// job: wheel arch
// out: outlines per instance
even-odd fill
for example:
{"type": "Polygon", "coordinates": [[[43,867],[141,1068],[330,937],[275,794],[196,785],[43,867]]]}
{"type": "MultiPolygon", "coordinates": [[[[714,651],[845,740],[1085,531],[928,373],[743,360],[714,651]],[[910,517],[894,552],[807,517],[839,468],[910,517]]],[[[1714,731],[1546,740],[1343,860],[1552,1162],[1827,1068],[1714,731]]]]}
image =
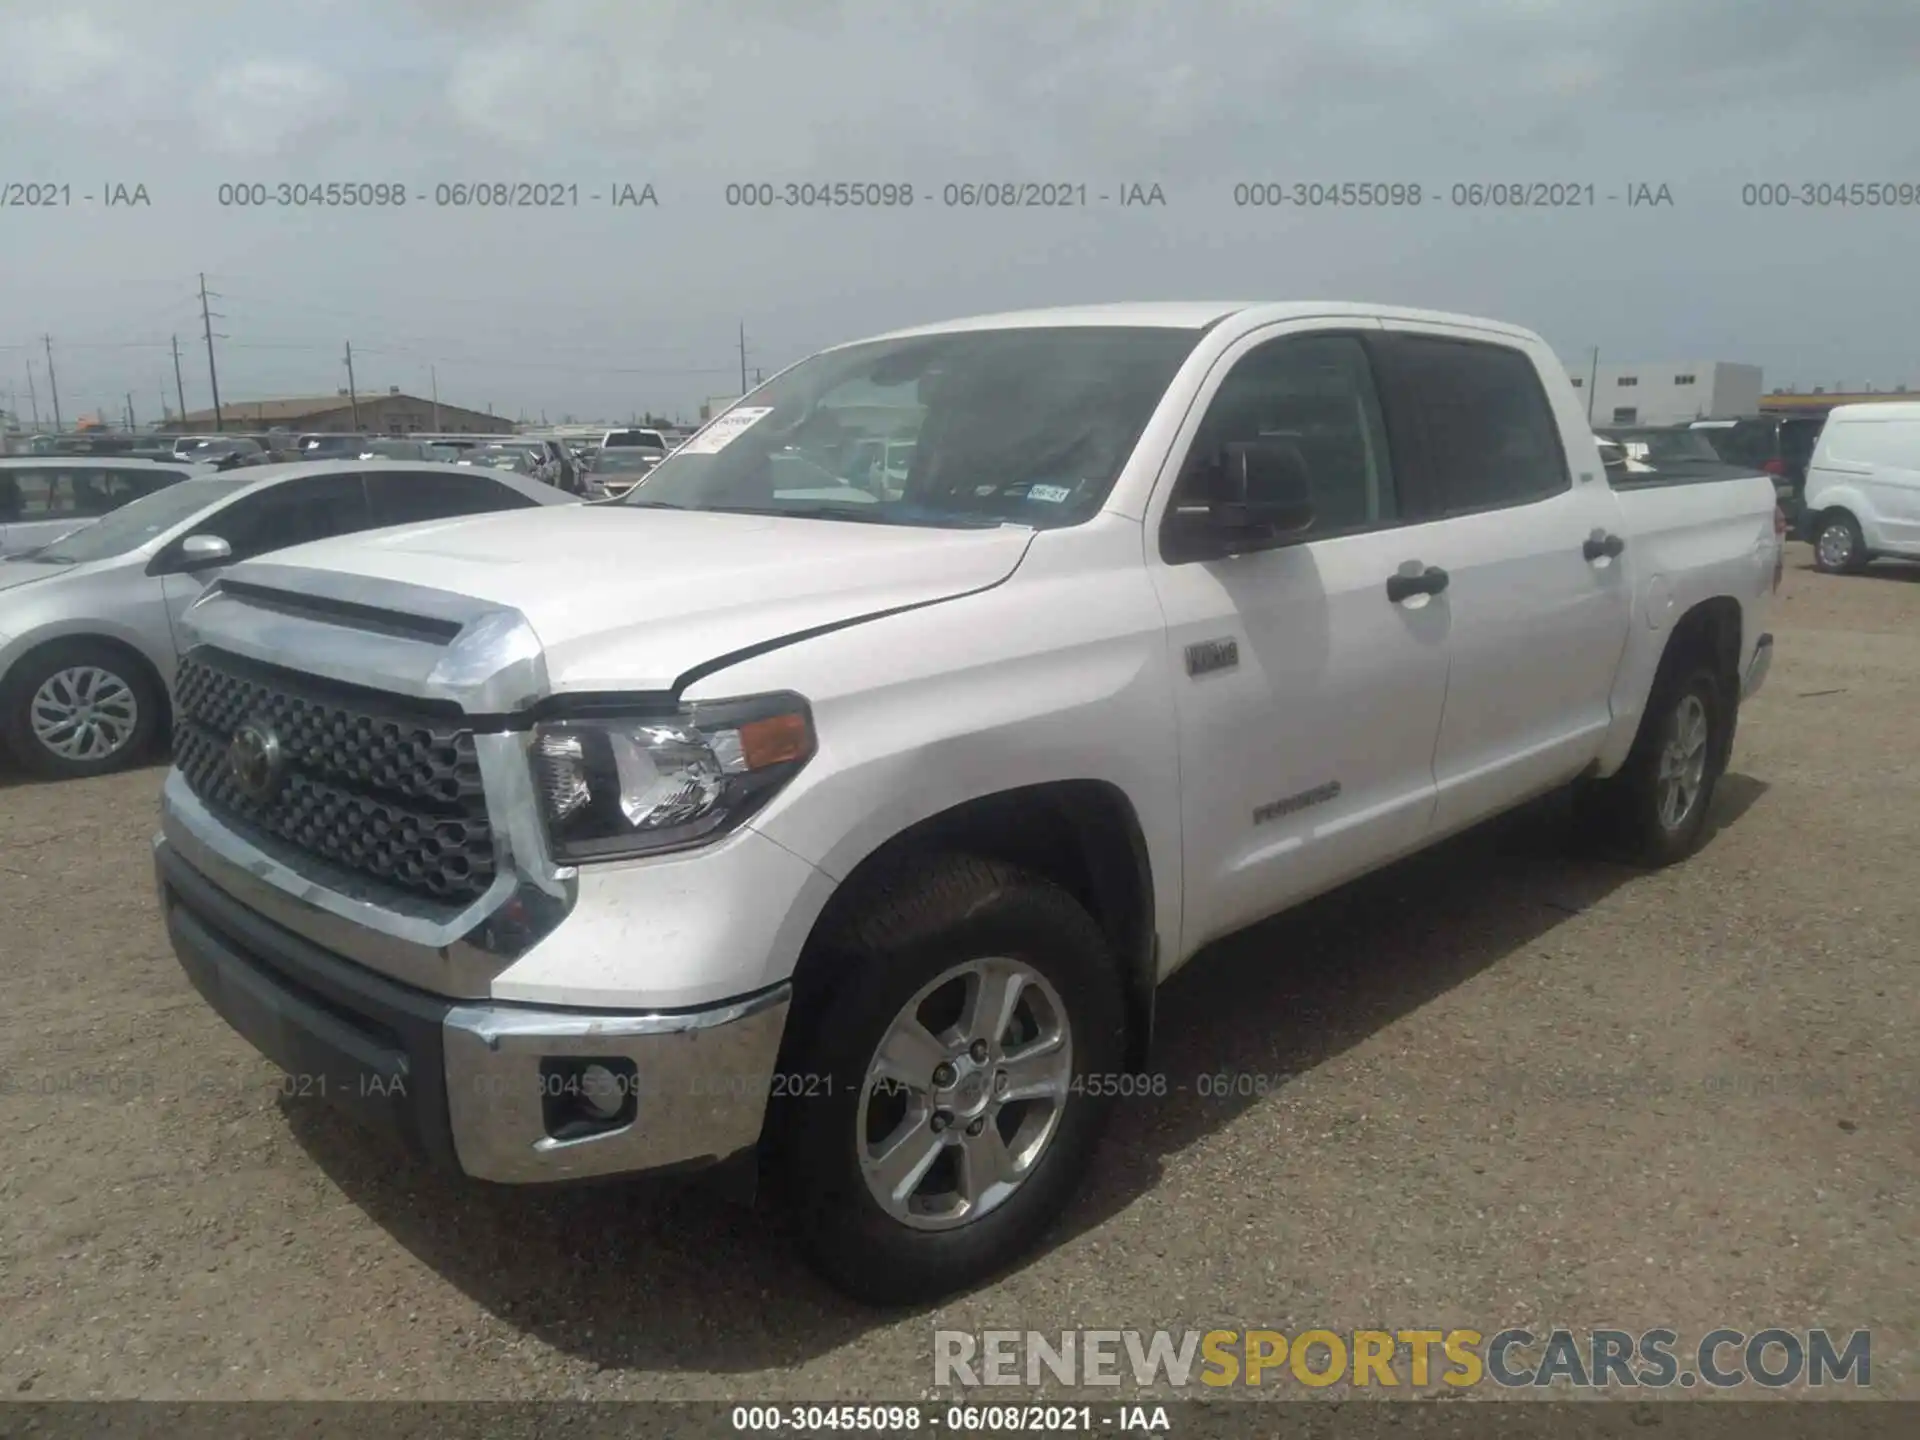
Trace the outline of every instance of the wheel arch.
{"type": "MultiPolygon", "coordinates": [[[[1739,601],[1730,595],[1719,595],[1700,600],[1683,613],[1669,633],[1652,686],[1655,695],[1681,671],[1692,664],[1703,664],[1712,670],[1719,683],[1721,704],[1729,718],[1711,759],[1716,773],[1723,773],[1730,760],[1741,692],[1741,659],[1744,653],[1744,615],[1739,601]]],[[[1658,722],[1650,704],[1642,717],[1641,730],[1658,722]]]]}
{"type": "Polygon", "coordinates": [[[889,874],[936,853],[965,853],[1000,860],[1030,871],[1059,885],[1087,909],[1108,939],[1120,970],[1128,1019],[1128,1063],[1143,1067],[1151,1041],[1159,955],[1151,863],[1144,831],[1132,801],[1119,786],[1104,780],[1080,779],[1033,784],[974,797],[918,821],[882,842],[861,859],[836,889],[810,931],[793,974],[794,1006],[788,1029],[792,1041],[803,1039],[835,990],[830,939],[889,874]]]}

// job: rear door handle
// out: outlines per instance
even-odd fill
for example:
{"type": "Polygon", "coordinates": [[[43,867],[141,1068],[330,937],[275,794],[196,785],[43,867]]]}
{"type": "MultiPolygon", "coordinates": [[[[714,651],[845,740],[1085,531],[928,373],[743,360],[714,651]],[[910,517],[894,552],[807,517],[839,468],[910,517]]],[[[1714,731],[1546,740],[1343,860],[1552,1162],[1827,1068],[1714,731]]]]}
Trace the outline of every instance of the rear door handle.
{"type": "Polygon", "coordinates": [[[1623,552],[1625,543],[1623,538],[1600,529],[1595,529],[1583,544],[1583,555],[1589,561],[1617,557],[1623,552]]]}
{"type": "Polygon", "coordinates": [[[1389,577],[1386,583],[1387,594],[1390,601],[1397,604],[1417,595],[1437,596],[1447,588],[1449,581],[1448,572],[1438,567],[1428,566],[1422,567],[1419,561],[1413,561],[1402,567],[1401,571],[1389,577]]]}

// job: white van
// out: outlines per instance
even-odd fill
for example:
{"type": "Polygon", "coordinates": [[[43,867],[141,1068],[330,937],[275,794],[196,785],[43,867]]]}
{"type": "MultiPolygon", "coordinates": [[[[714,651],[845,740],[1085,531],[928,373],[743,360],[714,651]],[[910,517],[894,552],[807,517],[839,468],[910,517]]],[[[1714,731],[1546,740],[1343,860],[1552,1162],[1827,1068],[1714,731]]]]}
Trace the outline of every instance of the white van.
{"type": "Polygon", "coordinates": [[[1805,492],[1805,533],[1813,542],[1817,569],[1831,573],[1856,573],[1877,557],[1920,558],[1920,403],[1888,402],[1837,406],[1829,414],[1809,464],[1805,492]]]}

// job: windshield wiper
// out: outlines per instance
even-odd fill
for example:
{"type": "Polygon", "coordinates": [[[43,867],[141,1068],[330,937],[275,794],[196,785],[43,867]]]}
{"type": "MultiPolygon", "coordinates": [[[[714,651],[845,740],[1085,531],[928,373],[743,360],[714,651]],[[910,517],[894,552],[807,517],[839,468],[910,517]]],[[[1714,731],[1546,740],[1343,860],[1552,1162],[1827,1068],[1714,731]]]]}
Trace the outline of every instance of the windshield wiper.
{"type": "Polygon", "coordinates": [[[68,566],[80,563],[76,558],[62,555],[35,551],[9,558],[38,563],[68,566]]]}
{"type": "Polygon", "coordinates": [[[612,503],[626,506],[628,508],[644,508],[660,510],[685,510],[689,507],[673,503],[655,500],[630,500],[623,496],[611,497],[612,503]]]}

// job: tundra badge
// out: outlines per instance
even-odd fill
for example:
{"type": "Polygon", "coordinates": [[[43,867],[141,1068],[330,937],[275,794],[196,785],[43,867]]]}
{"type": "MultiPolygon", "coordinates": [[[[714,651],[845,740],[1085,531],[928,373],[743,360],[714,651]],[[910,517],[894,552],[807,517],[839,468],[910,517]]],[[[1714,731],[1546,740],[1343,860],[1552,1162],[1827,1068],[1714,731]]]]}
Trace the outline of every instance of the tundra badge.
{"type": "Polygon", "coordinates": [[[1210,672],[1238,667],[1237,639],[1229,637],[1193,643],[1185,648],[1186,670],[1191,678],[1210,672]]]}
{"type": "Polygon", "coordinates": [[[1324,803],[1339,796],[1342,789],[1340,782],[1336,780],[1258,807],[1253,813],[1254,823],[1259,825],[1312,806],[1324,803]]]}

